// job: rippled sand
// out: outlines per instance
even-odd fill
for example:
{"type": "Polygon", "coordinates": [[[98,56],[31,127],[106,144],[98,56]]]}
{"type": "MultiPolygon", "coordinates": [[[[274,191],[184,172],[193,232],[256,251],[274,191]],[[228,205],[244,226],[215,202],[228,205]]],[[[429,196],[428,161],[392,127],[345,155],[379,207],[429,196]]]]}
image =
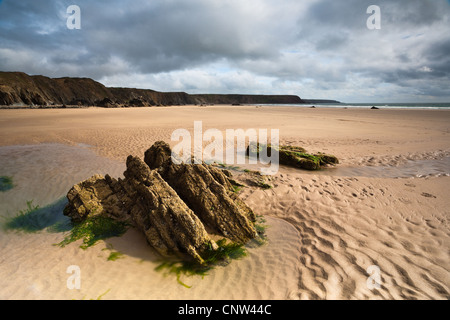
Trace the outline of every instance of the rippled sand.
{"type": "Polygon", "coordinates": [[[175,277],[154,271],[159,262],[138,232],[130,230],[123,237],[110,239],[86,250],[79,249],[79,242],[63,248],[52,245],[62,240],[63,234],[44,231],[33,234],[0,231],[0,276],[2,280],[0,298],[5,299],[129,299],[450,299],[450,235],[448,190],[450,186],[448,167],[450,113],[446,111],[372,110],[352,110],[289,108],[221,107],[190,107],[127,109],[39,110],[0,110],[0,145],[11,147],[0,147],[1,175],[13,176],[14,188],[0,194],[1,215],[11,216],[26,207],[26,201],[32,200],[41,206],[53,203],[65,195],[73,184],[95,173],[109,173],[114,176],[122,175],[126,155],[132,154],[140,156],[156,139],[170,141],[170,133],[177,128],[192,129],[194,120],[202,120],[205,128],[279,128],[282,143],[300,145],[313,152],[324,151],[339,156],[344,174],[336,175],[326,172],[315,174],[284,168],[271,178],[272,189],[244,188],[240,194],[255,212],[267,218],[269,242],[260,248],[249,248],[249,255],[224,267],[218,267],[205,277],[185,277],[180,280],[193,287],[188,289],[178,284],[175,277]],[[69,265],[78,265],[81,271],[81,289],[69,290],[66,285],[69,275],[66,271],[69,265]],[[380,288],[370,288],[368,268],[374,265],[380,269],[380,288]],[[123,253],[122,259],[107,261],[111,249],[123,253]],[[420,165],[424,178],[415,177],[414,164],[420,165]],[[384,170],[382,165],[390,165],[394,171],[384,170]],[[370,165],[377,169],[363,169],[361,165],[370,165]],[[418,163],[412,162],[417,160],[431,161],[418,163]]]}

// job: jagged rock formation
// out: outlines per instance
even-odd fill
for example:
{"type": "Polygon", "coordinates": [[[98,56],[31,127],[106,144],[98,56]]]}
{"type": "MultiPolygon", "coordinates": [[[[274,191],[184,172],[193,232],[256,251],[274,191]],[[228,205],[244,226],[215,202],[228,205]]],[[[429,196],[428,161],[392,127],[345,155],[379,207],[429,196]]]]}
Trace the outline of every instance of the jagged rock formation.
{"type": "Polygon", "coordinates": [[[257,144],[250,144],[247,149],[247,155],[253,154],[254,155],[259,155],[260,152],[267,152],[267,155],[270,156],[273,150],[278,151],[279,155],[279,162],[280,164],[294,167],[307,170],[319,170],[325,165],[334,165],[339,163],[338,158],[332,155],[321,153],[313,154],[309,154],[304,148],[295,146],[278,146],[275,150],[275,148],[269,145],[265,146],[257,144]],[[263,151],[263,147],[267,148],[267,151],[263,151]]]}
{"type": "Polygon", "coordinates": [[[121,88],[109,88],[100,83],[88,78],[50,78],[43,76],[32,76],[19,72],[0,72],[0,105],[9,106],[14,105],[43,106],[47,107],[58,106],[93,106],[108,107],[141,106],[155,106],[197,104],[239,104],[243,103],[256,104],[265,104],[303,103],[299,96],[244,95],[191,95],[184,92],[159,92],[147,89],[121,88]]]}
{"type": "Polygon", "coordinates": [[[218,233],[235,242],[244,243],[258,235],[254,226],[255,214],[232,191],[231,185],[226,175],[218,169],[204,164],[192,165],[184,164],[172,165],[170,160],[171,152],[169,146],[163,142],[158,142],[145,153],[145,162],[138,158],[130,155],[127,159],[127,168],[124,174],[125,179],[115,179],[109,176],[96,175],[72,187],[67,196],[69,201],[63,213],[75,221],[80,221],[92,215],[103,215],[121,221],[127,221],[143,232],[149,244],[164,256],[180,253],[187,254],[199,263],[203,263],[202,253],[218,247],[209,233],[218,233]]]}
{"type": "Polygon", "coordinates": [[[177,192],[181,199],[187,203],[208,227],[212,228],[216,232],[236,242],[244,243],[250,239],[256,237],[256,232],[251,221],[255,222],[256,218],[251,209],[241,200],[237,196],[233,191],[232,185],[225,174],[219,169],[213,166],[205,164],[175,164],[171,159],[171,151],[168,144],[160,141],[154,144],[151,148],[146,151],[144,161],[152,169],[157,169],[160,174],[169,185],[177,192]]]}

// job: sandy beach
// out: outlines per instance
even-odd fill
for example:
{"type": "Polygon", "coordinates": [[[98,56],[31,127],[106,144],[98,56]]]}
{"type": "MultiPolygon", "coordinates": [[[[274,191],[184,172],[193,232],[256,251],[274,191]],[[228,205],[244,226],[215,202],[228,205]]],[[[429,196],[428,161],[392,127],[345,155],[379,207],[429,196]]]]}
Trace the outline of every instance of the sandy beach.
{"type": "Polygon", "coordinates": [[[202,121],[204,129],[280,129],[280,144],[302,146],[311,153],[324,152],[338,156],[340,163],[336,171],[315,173],[283,167],[270,179],[271,189],[245,187],[240,192],[241,198],[258,214],[266,216],[268,243],[258,248],[249,248],[249,256],[213,270],[203,278],[194,276],[182,279],[192,288],[181,287],[174,277],[154,270],[160,259],[152,252],[140,233],[131,229],[121,238],[112,238],[86,250],[80,249],[77,242],[62,248],[52,245],[63,240],[64,234],[44,231],[32,234],[0,230],[0,259],[0,299],[95,299],[99,297],[103,299],[450,299],[450,213],[448,195],[450,177],[444,162],[441,172],[421,176],[391,177],[364,174],[364,168],[391,166],[400,172],[404,166],[427,161],[427,165],[450,157],[450,110],[387,110],[252,106],[178,106],[168,107],[110,109],[99,108],[65,109],[0,110],[0,176],[13,176],[15,188],[0,194],[0,215],[10,217],[26,207],[26,201],[33,199],[35,204],[46,206],[65,196],[72,185],[97,173],[122,174],[126,157],[130,154],[141,157],[155,141],[164,140],[173,146],[177,143],[170,140],[173,131],[182,128],[193,131],[194,121],[202,121]],[[81,271],[81,289],[67,288],[67,267],[78,265],[81,271]],[[373,288],[368,284],[374,276],[371,266],[378,266],[380,287],[373,288]],[[112,248],[121,253],[121,258],[115,261],[106,260],[112,248]],[[341,168],[360,168],[357,174],[339,173],[341,168]]]}

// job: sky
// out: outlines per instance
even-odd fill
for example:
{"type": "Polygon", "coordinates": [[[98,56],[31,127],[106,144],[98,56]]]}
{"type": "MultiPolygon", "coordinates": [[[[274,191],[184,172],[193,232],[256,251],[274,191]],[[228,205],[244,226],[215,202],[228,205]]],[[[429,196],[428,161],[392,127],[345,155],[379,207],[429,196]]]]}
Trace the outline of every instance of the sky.
{"type": "Polygon", "coordinates": [[[349,103],[374,102],[450,102],[450,0],[182,0],[113,0],[103,1],[81,0],[4,0],[0,2],[0,71],[20,71],[32,75],[40,74],[50,77],[89,77],[107,86],[144,88],[162,91],[181,91],[193,93],[294,94],[306,99],[333,99],[349,103]],[[66,13],[71,4],[80,7],[80,29],[69,29],[66,22],[73,12],[66,13]],[[367,8],[374,4],[380,8],[379,17],[367,8]],[[368,28],[368,21],[379,23],[379,29],[368,28]]]}

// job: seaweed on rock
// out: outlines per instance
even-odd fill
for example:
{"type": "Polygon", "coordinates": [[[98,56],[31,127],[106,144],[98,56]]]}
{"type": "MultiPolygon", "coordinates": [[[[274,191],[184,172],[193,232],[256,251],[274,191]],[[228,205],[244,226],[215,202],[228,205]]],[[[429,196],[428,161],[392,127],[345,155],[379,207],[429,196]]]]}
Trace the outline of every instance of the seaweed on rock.
{"type": "Polygon", "coordinates": [[[255,143],[251,143],[247,148],[246,155],[258,156],[262,151],[267,152],[267,156],[271,156],[272,152],[275,151],[279,153],[279,163],[285,165],[307,170],[320,170],[325,165],[334,165],[339,163],[338,158],[332,155],[322,153],[312,154],[307,153],[304,148],[296,146],[279,146],[275,147],[270,145],[263,145],[255,143]]]}
{"type": "MultiPolygon", "coordinates": [[[[163,257],[182,256],[184,261],[191,261],[198,265],[206,267],[212,263],[211,258],[223,251],[223,246],[213,240],[213,234],[219,234],[232,242],[226,246],[240,246],[259,235],[255,227],[255,214],[238,196],[227,175],[217,168],[206,164],[173,164],[171,160],[171,149],[165,142],[156,142],[145,154],[145,162],[138,157],[128,156],[124,178],[115,179],[108,176],[96,175],[72,187],[67,195],[68,203],[63,212],[82,227],[85,221],[92,221],[100,218],[131,225],[143,232],[149,244],[163,257]]],[[[79,237],[76,231],[74,239],[79,237]]],[[[87,244],[91,244],[89,236],[87,244]]],[[[91,239],[97,239],[94,235],[91,239]]]]}
{"type": "Polygon", "coordinates": [[[126,231],[128,227],[127,223],[119,221],[100,215],[93,215],[81,221],[74,223],[72,228],[67,236],[58,245],[62,247],[81,239],[83,242],[80,248],[85,249],[94,245],[100,240],[123,235],[126,231]]]}

